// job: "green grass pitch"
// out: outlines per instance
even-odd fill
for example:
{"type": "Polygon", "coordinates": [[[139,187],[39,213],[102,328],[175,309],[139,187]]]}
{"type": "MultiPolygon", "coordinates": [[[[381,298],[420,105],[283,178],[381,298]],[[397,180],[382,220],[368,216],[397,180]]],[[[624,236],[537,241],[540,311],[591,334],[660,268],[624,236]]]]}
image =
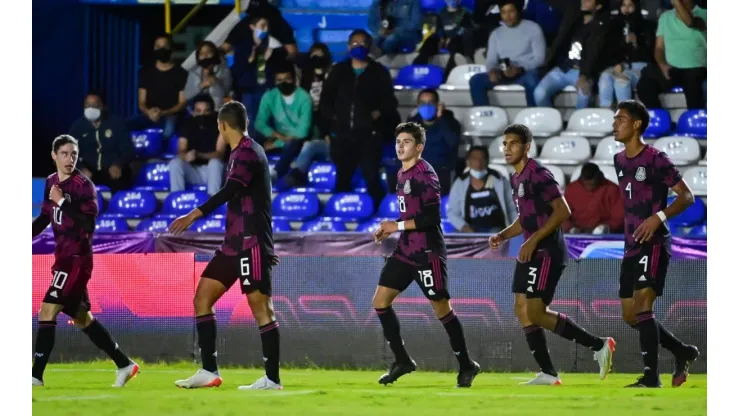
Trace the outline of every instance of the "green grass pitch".
{"type": "Polygon", "coordinates": [[[612,374],[604,381],[600,381],[597,374],[561,374],[563,386],[518,386],[520,382],[531,378],[533,374],[515,373],[481,373],[470,389],[454,389],[456,374],[418,371],[403,377],[393,385],[385,387],[376,382],[382,371],[350,371],[307,369],[285,369],[280,373],[285,389],[281,391],[237,391],[236,386],[251,383],[264,373],[261,369],[221,369],[224,385],[219,388],[192,390],[177,389],[174,380],[191,376],[197,367],[190,364],[141,364],[141,373],[122,389],[111,388],[114,378],[114,366],[110,363],[97,363],[50,364],[45,375],[45,387],[33,388],[33,415],[116,415],[213,415],[217,416],[242,415],[423,415],[541,415],[553,416],[594,415],[642,416],[662,414],[707,415],[707,375],[691,375],[682,388],[670,388],[670,375],[663,375],[664,389],[624,389],[623,386],[634,381],[638,375],[626,374],[612,374]]]}

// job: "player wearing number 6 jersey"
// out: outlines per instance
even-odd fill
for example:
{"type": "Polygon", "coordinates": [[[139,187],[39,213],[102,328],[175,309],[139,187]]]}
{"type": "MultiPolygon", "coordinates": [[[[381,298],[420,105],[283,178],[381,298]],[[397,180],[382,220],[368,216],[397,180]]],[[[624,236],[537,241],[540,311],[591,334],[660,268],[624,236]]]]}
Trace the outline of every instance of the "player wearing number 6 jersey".
{"type": "Polygon", "coordinates": [[[671,252],[670,232],[665,223],[666,219],[677,215],[693,204],[695,197],[666,153],[644,143],[642,136],[649,123],[649,112],[642,104],[632,100],[619,102],[614,119],[613,128],[615,139],[625,145],[625,149],[614,156],[614,163],[625,208],[625,252],[621,270],[619,293],[624,321],[639,331],[641,351],[644,363],[644,375],[628,387],[661,387],[658,371],[658,344],[672,352],[675,358],[675,368],[671,384],[676,388],[684,383],[688,375],[688,367],[700,355],[696,346],[683,344],[654,317],[653,308],[656,298],[662,295],[671,252]],[[666,206],[669,187],[678,195],[670,206],[666,206]]]}
{"type": "Polygon", "coordinates": [[[263,148],[251,138],[245,135],[248,121],[245,108],[241,103],[233,101],[221,107],[218,117],[218,128],[221,135],[232,151],[228,162],[226,182],[223,188],[202,205],[186,215],[175,220],[170,226],[170,231],[176,234],[183,232],[198,218],[207,216],[220,206],[227,202],[226,234],[222,245],[203,272],[194,299],[197,332],[203,366],[194,376],[174,383],[181,388],[218,387],[223,382],[218,371],[216,356],[216,325],[213,307],[220,297],[237,281],[246,296],[253,315],[259,326],[266,374],[251,385],[241,386],[240,390],[282,389],[279,374],[279,331],[271,300],[271,269],[279,260],[274,253],[271,222],[271,185],[268,162],[263,148]]]}
{"type": "Polygon", "coordinates": [[[43,299],[38,316],[38,327],[32,373],[32,386],[43,386],[43,373],[54,345],[57,315],[62,312],[71,317],[75,325],[83,331],[95,345],[106,353],[118,367],[114,387],[122,387],[139,372],[139,366],[131,361],[119,348],[105,327],[91,315],[87,286],[93,267],[92,241],[98,209],[96,189],[91,181],[75,168],[78,158],[78,141],[69,135],[62,135],[54,139],[52,146],[52,156],[58,171],[47,178],[41,215],[32,222],[32,237],[38,236],[51,222],[55,240],[55,261],[52,267],[52,282],[43,299]]]}
{"type": "Polygon", "coordinates": [[[600,378],[604,380],[610,368],[615,342],[612,338],[599,338],[586,331],[571,320],[567,315],[553,311],[548,307],[553,299],[559,279],[565,267],[567,256],[563,235],[561,230],[562,222],[570,216],[570,209],[558,184],[549,170],[527,156],[532,140],[532,132],[525,125],[513,124],[505,129],[504,147],[505,159],[516,170],[512,179],[513,198],[519,212],[517,219],[508,228],[488,239],[492,249],[498,248],[502,242],[523,233],[525,241],[519,251],[512,288],[515,295],[515,312],[523,327],[528,345],[541,370],[532,381],[521,384],[538,385],[559,385],[561,381],[552,363],[546,343],[543,327],[568,340],[574,341],[594,351],[594,358],[600,366],[600,378]]]}
{"type": "Polygon", "coordinates": [[[400,333],[400,324],[392,308],[392,301],[414,281],[430,301],[435,314],[444,326],[449,336],[451,345],[459,363],[459,373],[457,379],[457,387],[470,387],[474,378],[480,371],[480,366],[469,357],[461,323],[450,306],[446,262],[446,248],[441,229],[440,202],[440,187],[437,175],[431,165],[420,157],[425,145],[425,130],[418,124],[412,122],[399,124],[395,130],[397,155],[402,164],[398,177],[397,194],[400,217],[398,221],[383,221],[374,234],[375,241],[379,242],[397,231],[401,231],[397,247],[384,265],[373,300],[373,305],[382,325],[384,334],[395,357],[389,371],[380,378],[379,383],[388,384],[395,382],[400,377],[415,370],[417,366],[406,351],[400,333]]]}

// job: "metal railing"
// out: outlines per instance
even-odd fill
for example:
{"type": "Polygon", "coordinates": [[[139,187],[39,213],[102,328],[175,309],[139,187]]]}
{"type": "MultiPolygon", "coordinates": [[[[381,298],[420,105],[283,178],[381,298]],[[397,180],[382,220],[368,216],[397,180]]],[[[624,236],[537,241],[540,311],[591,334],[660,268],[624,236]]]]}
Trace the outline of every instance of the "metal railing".
{"type": "MultiPolygon", "coordinates": [[[[191,9],[172,30],[171,8],[172,0],[164,0],[165,14],[165,33],[172,35],[181,31],[185,26],[206,3],[208,0],[202,0],[191,9]]],[[[234,10],[237,15],[241,13],[241,0],[234,0],[234,10]]]]}

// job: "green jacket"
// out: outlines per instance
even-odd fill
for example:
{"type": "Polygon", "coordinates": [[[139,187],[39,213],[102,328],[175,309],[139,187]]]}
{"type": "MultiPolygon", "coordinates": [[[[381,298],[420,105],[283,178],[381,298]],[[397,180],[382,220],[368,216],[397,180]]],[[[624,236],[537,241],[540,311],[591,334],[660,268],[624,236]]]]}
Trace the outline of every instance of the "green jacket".
{"type": "MultiPolygon", "coordinates": [[[[301,140],[309,137],[310,129],[312,122],[312,102],[309,94],[301,88],[295,89],[293,102],[288,106],[278,88],[272,88],[262,97],[255,123],[255,126],[258,132],[266,137],[270,136],[276,131],[282,134],[301,140]]],[[[282,141],[278,140],[274,143],[278,148],[283,146],[282,141]]]]}

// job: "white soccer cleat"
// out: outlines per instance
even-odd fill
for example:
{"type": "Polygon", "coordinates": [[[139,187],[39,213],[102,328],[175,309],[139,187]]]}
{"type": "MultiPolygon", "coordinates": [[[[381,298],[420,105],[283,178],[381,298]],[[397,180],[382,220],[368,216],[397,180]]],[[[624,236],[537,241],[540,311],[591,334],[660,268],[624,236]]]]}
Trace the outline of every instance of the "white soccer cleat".
{"type": "Polygon", "coordinates": [[[598,362],[600,369],[600,379],[603,380],[607,377],[612,365],[612,357],[615,350],[616,344],[615,340],[609,336],[604,338],[600,338],[604,341],[604,346],[598,351],[594,352],[594,360],[598,362]]]}
{"type": "Polygon", "coordinates": [[[116,380],[112,387],[118,387],[116,388],[124,387],[127,382],[138,374],[140,369],[137,363],[132,362],[129,366],[116,370],[116,380]]]}
{"type": "Polygon", "coordinates": [[[520,385],[561,385],[562,383],[561,378],[557,377],[541,372],[537,373],[535,378],[527,382],[520,383],[520,385]]]}
{"type": "Polygon", "coordinates": [[[237,390],[283,390],[283,385],[276,383],[271,380],[265,375],[252,384],[251,385],[239,386],[237,390]]]}
{"type": "Polygon", "coordinates": [[[32,377],[32,386],[44,386],[44,383],[40,380],[39,380],[34,377],[32,377]]]}
{"type": "Polygon", "coordinates": [[[208,371],[201,368],[190,378],[183,380],[178,380],[174,383],[177,387],[190,389],[195,388],[218,387],[222,384],[222,380],[220,376],[214,373],[208,371]]]}

